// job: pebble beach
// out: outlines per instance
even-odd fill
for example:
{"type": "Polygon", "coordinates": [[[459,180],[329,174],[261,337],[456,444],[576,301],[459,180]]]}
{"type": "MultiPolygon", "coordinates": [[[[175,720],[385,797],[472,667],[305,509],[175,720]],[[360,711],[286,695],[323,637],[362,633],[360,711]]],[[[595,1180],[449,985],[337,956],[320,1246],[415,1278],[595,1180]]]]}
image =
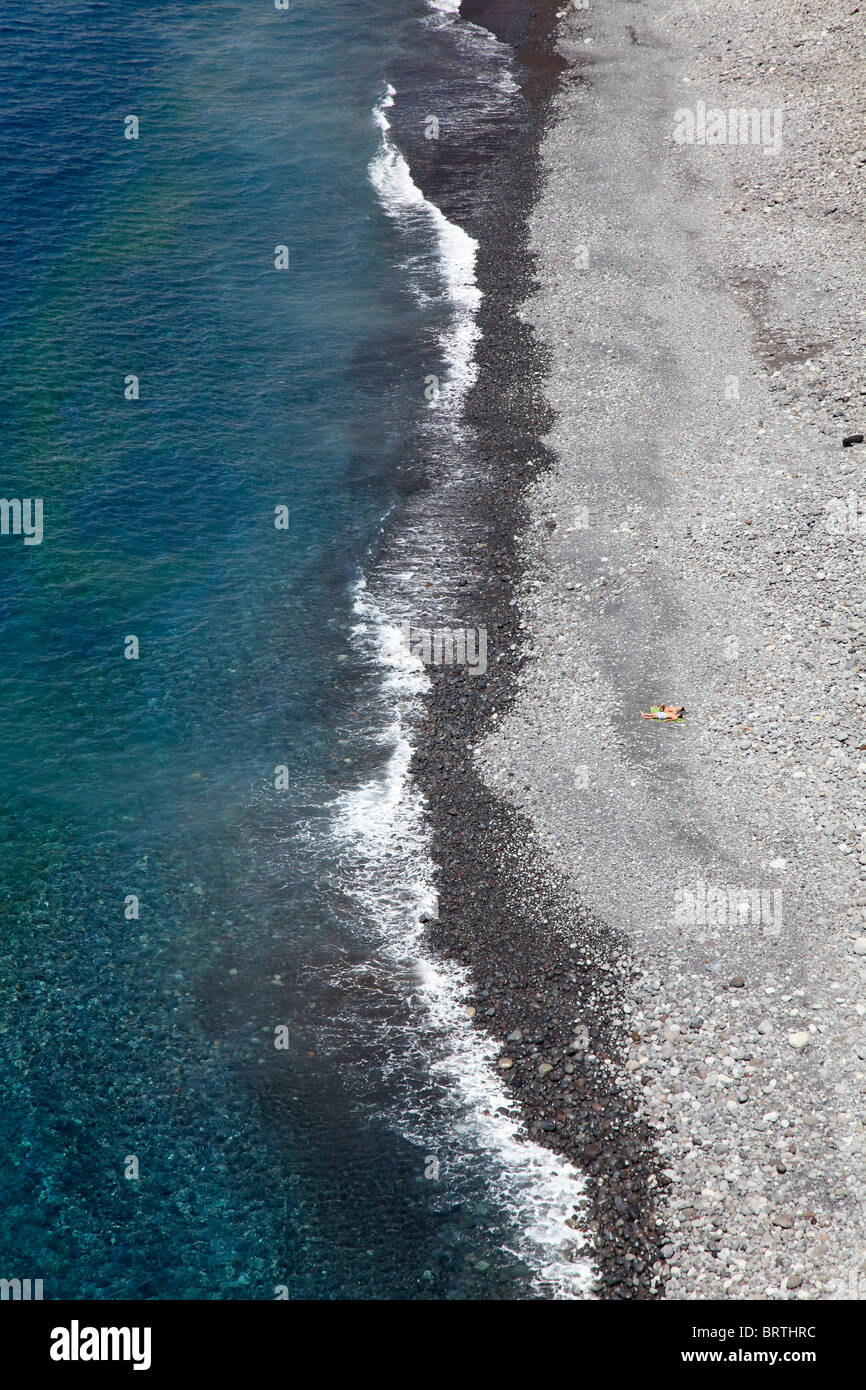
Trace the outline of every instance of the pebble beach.
{"type": "MultiPolygon", "coordinates": [[[[611,1178],[605,1144],[579,1149],[597,1212],[628,1166],[632,1187],[598,1240],[604,1269],[612,1230],[632,1229],[607,1272],[609,1294],[677,1299],[833,1299],[862,1297],[866,1283],[866,847],[864,689],[866,674],[866,492],[862,88],[865,17],[848,2],[771,4],[625,4],[559,9],[555,48],[564,65],[541,148],[541,190],[529,223],[539,285],[520,308],[548,362],[543,389],[551,420],[543,441],[553,458],[531,483],[519,551],[516,627],[523,654],[512,699],[475,747],[474,766],[485,786],[520,821],[528,860],[555,885],[564,940],[594,944],[603,967],[582,1001],[590,1042],[578,1048],[617,1098],[610,1146],[625,1114],[637,1147],[611,1178]],[[668,702],[686,707],[677,725],[641,719],[641,712],[668,702]],[[714,141],[694,137],[711,111],[724,112],[714,141]],[[768,113],[751,128],[727,112],[768,113]]],[[[552,1110],[565,1114],[566,1039],[538,1043],[520,1026],[502,1048],[552,1110]]]]}

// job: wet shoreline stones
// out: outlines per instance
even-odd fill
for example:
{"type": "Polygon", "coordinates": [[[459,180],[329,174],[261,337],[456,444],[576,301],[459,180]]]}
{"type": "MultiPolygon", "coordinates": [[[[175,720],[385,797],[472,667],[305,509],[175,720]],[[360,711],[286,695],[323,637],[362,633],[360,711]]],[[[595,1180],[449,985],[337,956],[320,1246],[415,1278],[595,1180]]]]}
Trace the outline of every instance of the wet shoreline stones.
{"type": "MultiPolygon", "coordinates": [[[[412,767],[429,806],[439,899],[438,918],[427,924],[433,948],[469,968],[473,984],[473,1024],[501,1039],[500,1074],[520,1102],[531,1138],[568,1157],[585,1175],[589,1202],[573,1218],[574,1226],[590,1233],[599,1274],[598,1297],[618,1299],[648,1298],[658,1294],[657,1264],[664,1239],[654,1210],[662,1181],[649,1127],[637,1114],[636,1084],[623,1069],[628,1042],[623,1003],[629,971],[625,941],[576,907],[541,852],[529,820],[486,788],[473,765],[473,746],[511,704],[515,678],[525,658],[514,594],[521,567],[517,537],[528,521],[523,497],[527,483],[551,462],[541,440],[552,419],[542,393],[547,359],[517,309],[534,288],[534,267],[528,246],[527,218],[538,192],[540,173],[538,153],[561,63],[554,59],[548,37],[555,25],[556,5],[489,7],[484,22],[532,18],[532,28],[520,51],[528,69],[528,115],[518,137],[501,150],[482,218],[468,228],[479,239],[478,282],[483,292],[478,382],[467,400],[466,416],[487,465],[472,502],[476,517],[486,518],[484,563],[465,598],[488,629],[488,671],[479,679],[458,666],[429,669],[432,685],[412,767]]],[[[449,198],[432,173],[421,185],[447,211],[449,198]]]]}

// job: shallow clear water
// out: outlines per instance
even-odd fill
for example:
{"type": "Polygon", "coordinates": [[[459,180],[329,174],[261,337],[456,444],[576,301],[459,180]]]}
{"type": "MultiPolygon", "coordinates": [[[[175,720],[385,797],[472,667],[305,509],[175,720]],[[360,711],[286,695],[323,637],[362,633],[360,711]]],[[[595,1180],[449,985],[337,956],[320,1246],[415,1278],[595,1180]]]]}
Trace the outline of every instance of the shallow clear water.
{"type": "Polygon", "coordinates": [[[451,422],[472,363],[471,260],[454,270],[461,237],[418,197],[408,215],[376,173],[397,159],[382,121],[389,76],[401,67],[479,97],[470,65],[485,63],[488,99],[510,100],[506,56],[483,36],[454,32],[453,5],[357,0],[349,7],[297,2],[285,15],[252,1],[105,6],[67,0],[47,42],[42,18],[21,0],[8,0],[0,24],[3,194],[0,389],[4,422],[3,496],[44,499],[44,542],[0,537],[0,873],[0,1046],[4,1092],[0,1126],[0,1275],[44,1278],[46,1298],[272,1298],[280,1285],[296,1298],[526,1297],[566,1289],[574,1250],[559,1250],[578,1185],[556,1159],[520,1142],[484,1047],[461,1013],[462,978],[427,960],[417,918],[431,904],[422,807],[405,780],[406,742],[424,677],[394,647],[392,629],[361,583],[418,472],[405,443],[425,428],[424,374],[437,362],[451,422]],[[122,138],[127,115],[140,117],[139,139],[122,138]],[[288,247],[289,270],[274,269],[275,246],[288,247]],[[139,400],[124,398],[129,374],[139,377],[139,400]]]}

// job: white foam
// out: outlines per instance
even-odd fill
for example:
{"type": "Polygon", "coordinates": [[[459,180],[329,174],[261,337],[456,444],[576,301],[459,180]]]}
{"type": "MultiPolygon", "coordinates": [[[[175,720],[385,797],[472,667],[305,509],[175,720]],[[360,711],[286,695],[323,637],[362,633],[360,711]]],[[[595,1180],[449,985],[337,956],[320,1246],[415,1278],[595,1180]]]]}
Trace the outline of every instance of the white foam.
{"type": "MultiPolygon", "coordinates": [[[[439,208],[425,197],[412,178],[408,163],[391,138],[386,111],[394,104],[395,88],[389,83],[379,104],[374,108],[373,117],[381,132],[381,144],[368,169],[369,176],[387,216],[411,226],[426,223],[437,244],[439,269],[444,283],[444,291],[452,309],[452,322],[441,343],[447,373],[438,397],[430,404],[435,408],[444,407],[456,415],[466,394],[476,378],[475,348],[480,334],[476,318],[482,295],[476,284],[475,268],[478,244],[469,234],[446,218],[439,208]]],[[[423,303],[424,292],[416,285],[412,285],[417,297],[423,303]]]]}
{"type": "MultiPolygon", "coordinates": [[[[401,970],[411,969],[414,982],[412,998],[429,1070],[447,1087],[455,1133],[461,1145],[487,1154],[498,1198],[523,1234],[517,1253],[534,1271],[537,1290],[561,1298],[588,1297],[594,1274],[585,1237],[565,1224],[585,1202],[583,1179],[571,1163],[522,1137],[522,1124],[514,1102],[495,1067],[499,1049],[494,1040],[473,1027],[464,1011],[471,990],[468,972],[457,964],[432,959],[421,918],[437,909],[423,799],[408,774],[412,751],[400,706],[414,703],[430,683],[421,663],[403,644],[399,628],[383,615],[360,580],[355,588],[356,641],[381,663],[393,705],[392,718],[381,738],[389,753],[383,770],[358,788],[342,794],[335,802],[333,832],[345,849],[350,892],[377,926],[385,955],[401,970]]],[[[429,1143],[419,1115],[404,1113],[400,1125],[407,1137],[429,1143]]]]}
{"type": "MultiPolygon", "coordinates": [[[[470,974],[455,963],[432,958],[421,918],[437,910],[424,801],[409,775],[412,749],[404,713],[416,714],[429,681],[420,660],[407,650],[397,626],[379,610],[361,579],[355,588],[356,640],[380,664],[391,711],[381,738],[386,755],[382,770],[358,788],[342,794],[334,804],[333,833],[344,849],[349,892],[378,927],[384,953],[395,964],[395,979],[407,971],[427,1068],[446,1087],[458,1149],[484,1154],[499,1199],[521,1234],[518,1253],[534,1271],[538,1291],[564,1298],[588,1297],[594,1276],[586,1237],[566,1224],[585,1203],[585,1182],[572,1164],[525,1138],[519,1111],[496,1067],[498,1044],[471,1024],[464,1010],[470,995],[470,974]]],[[[457,432],[463,399],[476,378],[477,316],[482,297],[476,281],[477,242],[422,194],[392,136],[387,113],[394,104],[395,88],[389,83],[372,114],[381,134],[380,147],[369,166],[369,176],[386,214],[408,230],[427,229],[436,246],[439,271],[453,319],[441,343],[447,373],[433,408],[446,409],[449,427],[457,432]]],[[[470,46],[497,101],[518,90],[511,73],[511,51],[485,29],[459,20],[460,0],[430,0],[430,23],[449,25],[461,49],[470,46]]],[[[421,1143],[429,1142],[423,1115],[403,1109],[399,1119],[404,1134],[421,1143]]],[[[419,304],[430,300],[409,263],[405,267],[419,304]]]]}
{"type": "Polygon", "coordinates": [[[492,61],[496,68],[496,85],[499,91],[511,96],[520,89],[512,74],[512,50],[505,44],[499,41],[491,31],[475,23],[462,19],[459,12],[461,0],[428,0],[428,6],[433,12],[429,20],[438,25],[447,25],[461,44],[469,47],[471,56],[483,58],[488,64],[492,61]]]}

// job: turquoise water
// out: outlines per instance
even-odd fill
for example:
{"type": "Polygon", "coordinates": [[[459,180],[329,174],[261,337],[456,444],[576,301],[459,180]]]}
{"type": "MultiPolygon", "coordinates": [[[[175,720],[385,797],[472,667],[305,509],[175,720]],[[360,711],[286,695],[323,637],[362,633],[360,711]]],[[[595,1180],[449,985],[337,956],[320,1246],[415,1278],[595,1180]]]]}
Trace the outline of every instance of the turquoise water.
{"type": "Polygon", "coordinates": [[[108,6],[65,0],[47,41],[42,15],[20,0],[8,0],[0,20],[3,196],[0,393],[4,423],[2,495],[44,499],[43,544],[0,537],[0,696],[2,875],[0,1038],[2,1066],[0,1275],[44,1278],[46,1298],[248,1298],[527,1297],[531,1292],[517,1206],[503,1197],[501,1159],[457,1122],[446,1076],[432,1068],[409,954],[384,950],[381,923],[359,894],[358,843],[332,839],[341,799],[386,782],[389,711],[377,655],[357,640],[356,580],[374,564],[385,517],[393,524],[414,475],[406,451],[425,406],[420,388],[445,310],[417,288],[435,277],[435,246],[422,223],[401,229],[383,211],[367,172],[383,138],[371,113],[401,61],[435,82],[447,17],[393,0],[354,0],[351,6],[296,2],[284,15],[255,0],[108,6]],[[123,138],[127,115],[139,116],[139,139],[123,138]],[[275,246],[288,247],[289,270],[274,269],[275,246]]]}

